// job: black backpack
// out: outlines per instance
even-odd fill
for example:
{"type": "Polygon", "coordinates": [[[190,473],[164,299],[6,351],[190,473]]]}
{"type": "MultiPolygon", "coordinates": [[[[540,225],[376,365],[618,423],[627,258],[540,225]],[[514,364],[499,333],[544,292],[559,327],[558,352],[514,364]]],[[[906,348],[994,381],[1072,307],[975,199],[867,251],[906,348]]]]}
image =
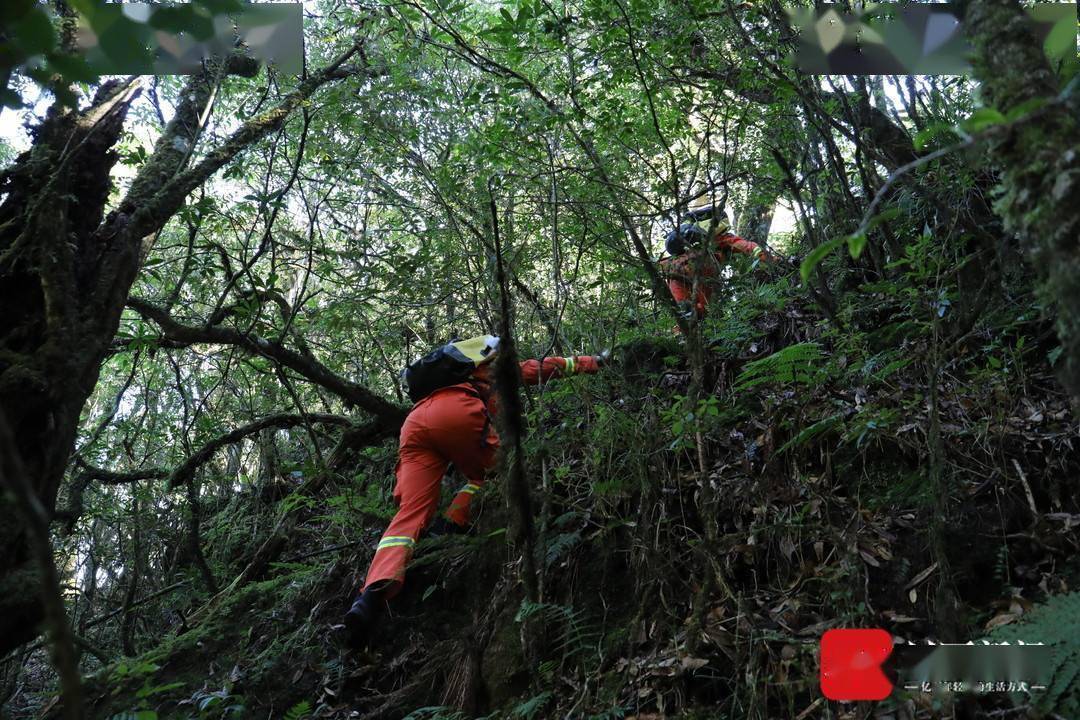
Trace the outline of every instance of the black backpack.
{"type": "Polygon", "coordinates": [[[497,354],[499,338],[491,335],[484,335],[465,340],[449,343],[437,348],[405,368],[401,374],[404,386],[411,400],[416,403],[440,388],[466,382],[477,367],[491,361],[497,354]]]}

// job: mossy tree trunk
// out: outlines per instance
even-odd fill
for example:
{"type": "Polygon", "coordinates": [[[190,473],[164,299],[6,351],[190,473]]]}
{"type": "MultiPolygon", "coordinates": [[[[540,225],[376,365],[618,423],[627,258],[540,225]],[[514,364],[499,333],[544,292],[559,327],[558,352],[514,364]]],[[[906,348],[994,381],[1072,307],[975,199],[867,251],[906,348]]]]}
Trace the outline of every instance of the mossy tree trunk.
{"type": "MultiPolygon", "coordinates": [[[[157,232],[180,209],[186,197],[244,149],[280,127],[291,112],[327,82],[372,70],[344,64],[360,50],[358,44],[325,68],[304,78],[277,106],[245,123],[220,145],[190,164],[205,112],[222,77],[227,74],[254,75],[256,62],[238,56],[192,77],[182,90],[175,114],[118,206],[106,215],[111,170],[119,156],[113,148],[122,134],[128,110],[140,91],[140,80],[111,81],[101,86],[89,108],[68,111],[56,105],[35,132],[33,147],[0,175],[0,329],[0,417],[10,429],[16,457],[0,456],[0,475],[7,477],[18,470],[46,514],[54,513],[57,493],[72,451],[83,406],[95,386],[141,264],[157,232]]],[[[43,575],[37,564],[15,487],[0,492],[0,655],[35,637],[42,618],[43,575]]]]}
{"type": "Polygon", "coordinates": [[[974,68],[984,103],[1004,113],[1040,97],[1048,103],[1012,128],[1008,134],[992,143],[990,151],[1001,169],[1000,197],[994,204],[1008,231],[1017,237],[1040,276],[1039,291],[1047,304],[1056,304],[1056,328],[1063,350],[1057,372],[1075,408],[1080,408],[1080,236],[1080,119],[1080,97],[1075,91],[1059,97],[1059,77],[1054,73],[1026,15],[1016,0],[970,0],[965,5],[965,21],[975,49],[974,68]]]}

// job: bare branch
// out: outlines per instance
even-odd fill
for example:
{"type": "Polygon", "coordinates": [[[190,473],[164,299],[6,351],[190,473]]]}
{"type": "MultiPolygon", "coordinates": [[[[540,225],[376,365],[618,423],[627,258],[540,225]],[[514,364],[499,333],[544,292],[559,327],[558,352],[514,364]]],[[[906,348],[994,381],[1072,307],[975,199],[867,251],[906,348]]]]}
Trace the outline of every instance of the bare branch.
{"type": "Polygon", "coordinates": [[[219,436],[203,446],[169,474],[169,489],[175,489],[189,479],[200,466],[205,463],[222,447],[239,441],[266,428],[272,427],[283,428],[298,426],[307,422],[351,426],[351,420],[343,416],[327,414],[310,414],[306,416],[289,414],[277,414],[264,417],[219,436]]]}
{"type": "Polygon", "coordinates": [[[329,390],[346,401],[370,413],[386,425],[388,431],[396,431],[404,421],[408,409],[390,402],[375,394],[363,386],[342,377],[314,359],[284,346],[279,342],[270,340],[251,334],[243,334],[233,329],[220,326],[196,327],[182,324],[174,319],[160,307],[143,299],[131,297],[128,301],[128,306],[144,318],[153,321],[163,332],[167,340],[191,345],[199,343],[233,345],[251,354],[265,357],[293,370],[308,380],[329,390]]]}

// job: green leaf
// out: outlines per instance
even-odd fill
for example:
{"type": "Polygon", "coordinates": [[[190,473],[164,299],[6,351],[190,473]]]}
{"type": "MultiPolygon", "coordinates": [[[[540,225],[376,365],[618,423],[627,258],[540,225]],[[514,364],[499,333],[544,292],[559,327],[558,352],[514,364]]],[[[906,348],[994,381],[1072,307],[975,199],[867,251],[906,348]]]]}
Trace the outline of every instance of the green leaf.
{"type": "Polygon", "coordinates": [[[416,23],[420,23],[423,18],[421,13],[415,8],[408,5],[398,5],[396,8],[402,17],[407,20],[416,23]]]}
{"type": "Polygon", "coordinates": [[[148,73],[152,68],[153,55],[146,44],[139,24],[126,18],[120,18],[110,24],[107,30],[98,36],[102,51],[114,65],[114,71],[121,73],[148,73]]]}
{"type": "Polygon", "coordinates": [[[800,431],[796,436],[787,442],[777,450],[777,455],[781,454],[793,447],[798,447],[804,444],[811,439],[827,431],[832,429],[843,422],[844,412],[834,414],[816,422],[800,431]]]}
{"type": "Polygon", "coordinates": [[[197,706],[200,712],[219,704],[223,702],[224,699],[218,695],[207,695],[200,700],[197,706]]]}
{"type": "Polygon", "coordinates": [[[54,48],[56,41],[55,31],[49,16],[42,7],[34,7],[10,28],[14,41],[29,56],[47,53],[54,48]]]}
{"type": "Polygon", "coordinates": [[[82,57],[69,55],[52,55],[49,59],[50,66],[69,81],[89,83],[96,82],[99,76],[82,57]]]}
{"type": "Polygon", "coordinates": [[[851,235],[847,236],[846,240],[848,245],[849,253],[853,259],[857,259],[861,254],[867,242],[867,237],[865,233],[856,233],[851,235]]]}
{"type": "Polygon", "coordinates": [[[947,133],[955,133],[954,129],[952,125],[945,123],[937,123],[924,129],[916,134],[913,140],[913,144],[916,151],[922,151],[927,145],[932,140],[938,136],[947,133]]]}
{"type": "Polygon", "coordinates": [[[839,237],[823,243],[810,252],[802,262],[800,266],[800,275],[804,283],[807,282],[810,274],[819,262],[845,242],[845,238],[839,237]]]}
{"type": "Polygon", "coordinates": [[[192,4],[173,6],[159,6],[150,17],[147,23],[152,27],[177,33],[190,29],[195,22],[195,15],[192,4]]]}
{"type": "Polygon", "coordinates": [[[1013,122],[1023,118],[1042,107],[1048,102],[1048,98],[1044,97],[1036,97],[1019,104],[1007,112],[1005,117],[1008,122],[1013,122]]]}
{"type": "Polygon", "coordinates": [[[1043,49],[1048,57],[1055,60],[1065,57],[1068,52],[1076,53],[1076,16],[1071,13],[1057,21],[1044,41],[1043,49]]]}
{"type": "Polygon", "coordinates": [[[206,41],[211,39],[215,33],[215,26],[212,18],[202,13],[196,12],[192,14],[192,20],[188,29],[195,38],[201,41],[206,41]]]}
{"type": "Polygon", "coordinates": [[[103,4],[94,0],[70,0],[70,4],[85,18],[93,31],[99,36],[116,22],[123,18],[122,7],[118,4],[103,4]]]}
{"type": "Polygon", "coordinates": [[[1057,361],[1061,355],[1063,351],[1063,346],[1059,345],[1047,353],[1047,360],[1051,366],[1055,365],[1057,361]]]}
{"type": "Polygon", "coordinates": [[[305,700],[298,703],[289,709],[286,713],[285,720],[300,720],[311,713],[311,706],[309,702],[305,700]]]}
{"type": "Polygon", "coordinates": [[[994,125],[1006,122],[1006,118],[1001,112],[994,108],[990,107],[985,107],[977,110],[968,118],[961,123],[962,128],[970,133],[976,133],[994,125]]]}
{"type": "Polygon", "coordinates": [[[34,0],[6,0],[0,4],[0,24],[6,25],[20,18],[35,5],[34,0]]]}

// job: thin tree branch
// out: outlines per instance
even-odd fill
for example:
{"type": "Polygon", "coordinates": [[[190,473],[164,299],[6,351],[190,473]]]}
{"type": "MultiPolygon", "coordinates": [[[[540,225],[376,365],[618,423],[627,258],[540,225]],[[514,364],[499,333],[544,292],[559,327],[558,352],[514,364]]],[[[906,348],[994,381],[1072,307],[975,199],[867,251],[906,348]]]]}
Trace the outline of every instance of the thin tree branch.
{"type": "Polygon", "coordinates": [[[303,425],[307,422],[351,426],[353,421],[344,416],[314,413],[306,415],[280,414],[267,416],[218,436],[203,446],[169,474],[168,483],[169,489],[175,489],[188,480],[200,466],[204,464],[222,447],[239,441],[266,428],[272,427],[285,428],[303,425]]]}
{"type": "Polygon", "coordinates": [[[126,304],[144,318],[153,321],[164,332],[166,339],[191,345],[199,343],[233,345],[251,354],[265,357],[293,370],[308,380],[329,390],[349,403],[357,406],[374,416],[386,425],[387,432],[397,432],[409,410],[385,400],[361,385],[345,379],[314,359],[292,350],[279,343],[251,334],[243,334],[233,329],[220,326],[198,327],[185,325],[175,320],[160,307],[143,299],[131,297],[126,304]]]}

